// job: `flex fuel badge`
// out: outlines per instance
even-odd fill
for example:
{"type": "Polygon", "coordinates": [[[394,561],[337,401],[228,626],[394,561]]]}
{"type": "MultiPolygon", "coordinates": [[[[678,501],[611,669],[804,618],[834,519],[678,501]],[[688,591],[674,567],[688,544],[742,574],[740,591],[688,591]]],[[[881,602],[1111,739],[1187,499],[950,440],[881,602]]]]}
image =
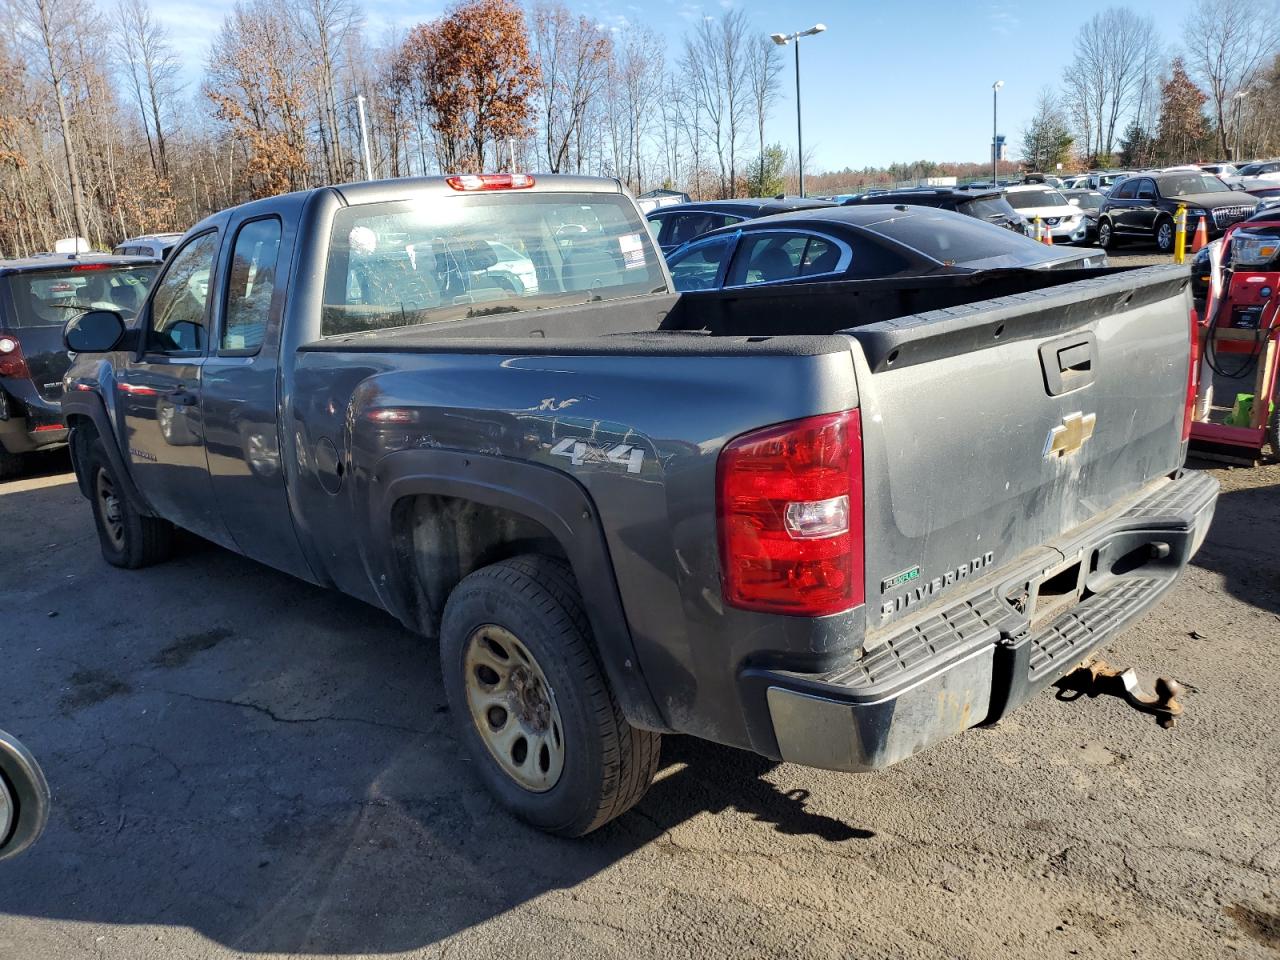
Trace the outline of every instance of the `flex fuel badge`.
{"type": "Polygon", "coordinates": [[[909,569],[882,580],[881,588],[883,593],[902,585],[917,579],[920,575],[920,567],[916,566],[909,569]]]}

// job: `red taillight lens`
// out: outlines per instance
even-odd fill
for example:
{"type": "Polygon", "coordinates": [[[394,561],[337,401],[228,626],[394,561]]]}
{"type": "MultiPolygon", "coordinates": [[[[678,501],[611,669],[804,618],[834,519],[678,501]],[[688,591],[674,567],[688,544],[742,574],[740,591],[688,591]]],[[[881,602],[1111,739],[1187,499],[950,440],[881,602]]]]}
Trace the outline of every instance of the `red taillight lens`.
{"type": "Polygon", "coordinates": [[[70,270],[77,272],[103,270],[112,268],[115,264],[108,262],[102,262],[100,263],[79,263],[72,266],[70,270]]]}
{"type": "Polygon", "coordinates": [[[461,191],[478,191],[508,189],[519,189],[533,187],[535,183],[533,176],[528,174],[483,174],[481,175],[458,175],[447,177],[447,183],[451,188],[461,191]]]}
{"type": "Polygon", "coordinates": [[[19,378],[29,377],[29,373],[19,340],[11,336],[1,336],[0,341],[0,376],[19,378]]]}
{"type": "Polygon", "coordinates": [[[846,610],[864,602],[862,450],[859,410],[852,410],[784,423],[744,435],[730,442],[720,454],[717,467],[717,509],[723,594],[727,604],[744,609],[803,616],[821,616],[846,610]]]}
{"type": "Polygon", "coordinates": [[[1200,361],[1199,336],[1199,326],[1197,313],[1193,307],[1189,315],[1190,354],[1183,424],[1181,438],[1183,442],[1188,441],[1191,434],[1195,405],[1197,397],[1200,361]]]}

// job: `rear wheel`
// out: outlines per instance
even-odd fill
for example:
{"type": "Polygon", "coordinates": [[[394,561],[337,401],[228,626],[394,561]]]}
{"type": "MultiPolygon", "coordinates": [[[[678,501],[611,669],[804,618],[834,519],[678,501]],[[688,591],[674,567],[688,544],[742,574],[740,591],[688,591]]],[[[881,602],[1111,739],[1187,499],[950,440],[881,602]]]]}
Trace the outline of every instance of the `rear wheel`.
{"type": "Polygon", "coordinates": [[[99,439],[94,441],[89,450],[88,463],[91,501],[102,553],[107,562],[115,566],[134,569],[161,562],[171,555],[175,530],[168,521],[140,514],[129,501],[99,439]]]}
{"type": "Polygon", "coordinates": [[[1104,218],[1099,222],[1097,235],[1098,245],[1104,249],[1113,249],[1118,245],[1118,241],[1114,234],[1113,226],[1110,220],[1104,218]]]}
{"type": "Polygon", "coordinates": [[[479,776],[499,801],[515,815],[541,829],[565,836],[583,836],[625,812],[641,798],[657,770],[661,736],[632,727],[625,719],[601,668],[576,582],[564,561],[538,555],[526,555],[490,565],[464,578],[447,600],[441,631],[442,672],[452,714],[479,776]]]}
{"type": "Polygon", "coordinates": [[[1172,220],[1167,218],[1160,218],[1154,228],[1154,237],[1156,245],[1159,251],[1166,254],[1173,252],[1175,237],[1175,228],[1172,220]]]}

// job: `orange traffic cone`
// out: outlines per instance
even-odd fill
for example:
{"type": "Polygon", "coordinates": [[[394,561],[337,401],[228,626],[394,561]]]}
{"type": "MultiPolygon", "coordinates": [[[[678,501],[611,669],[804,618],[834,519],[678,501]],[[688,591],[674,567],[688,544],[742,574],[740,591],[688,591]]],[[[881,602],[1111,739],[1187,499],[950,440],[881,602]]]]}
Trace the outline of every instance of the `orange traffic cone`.
{"type": "Polygon", "coordinates": [[[1052,229],[1047,223],[1045,227],[1043,242],[1047,245],[1053,245],[1054,243],[1052,229]]]}
{"type": "Polygon", "coordinates": [[[1193,240],[1191,250],[1193,254],[1198,252],[1208,244],[1207,228],[1206,217],[1202,216],[1198,220],[1198,225],[1193,240]]]}

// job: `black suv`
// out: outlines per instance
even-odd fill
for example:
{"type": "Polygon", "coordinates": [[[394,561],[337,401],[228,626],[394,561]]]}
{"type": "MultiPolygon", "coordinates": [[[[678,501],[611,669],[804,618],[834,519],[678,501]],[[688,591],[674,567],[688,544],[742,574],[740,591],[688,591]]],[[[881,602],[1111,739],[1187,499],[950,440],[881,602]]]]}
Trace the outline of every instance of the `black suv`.
{"type": "Polygon", "coordinates": [[[953,211],[1021,233],[1026,233],[1026,220],[1011,206],[1001,190],[976,191],[947,188],[910,188],[856,196],[845,200],[843,205],[900,204],[934,207],[953,211]]]}
{"type": "Polygon", "coordinates": [[[62,380],[69,364],[61,336],[67,320],[90,309],[112,309],[128,319],[137,313],[160,262],[151,258],[89,255],[77,257],[39,257],[0,261],[0,478],[18,473],[25,453],[58,446],[66,442],[67,432],[61,417],[62,380]]]}
{"type": "Polygon", "coordinates": [[[673,205],[656,209],[646,216],[650,229],[665,256],[685,243],[712,230],[747,220],[790,211],[835,206],[831,201],[813,198],[781,198],[770,199],[716,200],[673,205]]]}
{"type": "Polygon", "coordinates": [[[1172,253],[1175,240],[1174,215],[1180,205],[1186,204],[1188,236],[1195,232],[1201,219],[1205,220],[1209,238],[1220,236],[1229,226],[1251,215],[1258,207],[1258,200],[1240,191],[1233,190],[1215,176],[1192,170],[1136,173],[1111,190],[1098,218],[1098,244],[1109,250],[1125,240],[1136,239],[1153,240],[1161,253],[1172,253]]]}

